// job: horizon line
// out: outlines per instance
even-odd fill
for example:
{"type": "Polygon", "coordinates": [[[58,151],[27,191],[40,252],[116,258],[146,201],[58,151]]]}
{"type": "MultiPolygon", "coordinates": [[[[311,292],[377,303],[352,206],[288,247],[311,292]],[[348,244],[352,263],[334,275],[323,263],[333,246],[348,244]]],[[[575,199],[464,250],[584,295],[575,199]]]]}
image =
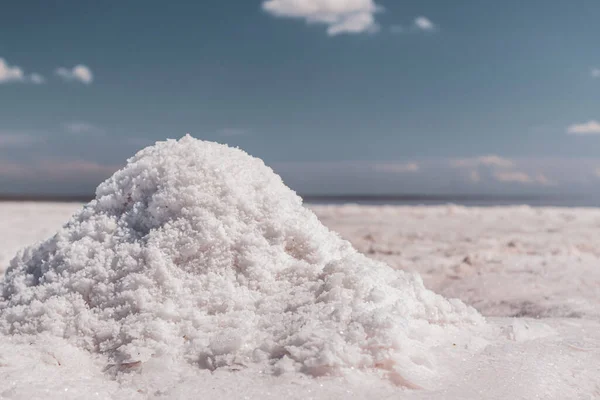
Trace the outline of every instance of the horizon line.
{"type": "MultiPolygon", "coordinates": [[[[579,195],[555,194],[517,194],[513,195],[493,194],[455,194],[448,193],[444,194],[406,193],[396,194],[392,193],[382,194],[360,193],[340,193],[336,194],[297,194],[307,202],[314,201],[341,201],[345,200],[364,201],[449,201],[453,200],[464,201],[494,201],[531,200],[581,198],[590,196],[579,195]]],[[[91,194],[55,194],[35,193],[31,194],[15,193],[0,193],[0,202],[88,202],[96,198],[91,194]]]]}

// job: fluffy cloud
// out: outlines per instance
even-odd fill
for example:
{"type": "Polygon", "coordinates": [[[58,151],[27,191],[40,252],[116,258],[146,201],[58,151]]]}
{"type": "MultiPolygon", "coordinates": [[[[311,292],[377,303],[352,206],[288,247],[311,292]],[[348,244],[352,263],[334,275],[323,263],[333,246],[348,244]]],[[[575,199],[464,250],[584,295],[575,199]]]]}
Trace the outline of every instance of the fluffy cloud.
{"type": "Polygon", "coordinates": [[[451,160],[451,166],[457,168],[461,168],[465,167],[472,168],[482,166],[491,167],[510,168],[514,166],[513,161],[501,157],[496,155],[486,155],[477,157],[451,160]]]}
{"type": "Polygon", "coordinates": [[[587,122],[580,124],[576,124],[570,125],[567,129],[567,134],[574,135],[591,135],[600,134],[600,123],[594,120],[591,120],[587,122]]]}
{"type": "Polygon", "coordinates": [[[55,74],[67,81],[77,81],[81,82],[85,84],[90,84],[93,82],[94,78],[92,71],[88,67],[84,65],[78,65],[70,69],[62,67],[56,69],[55,74]]]}
{"type": "Polygon", "coordinates": [[[419,16],[413,21],[413,25],[416,30],[431,32],[437,30],[436,26],[432,21],[427,18],[423,16],[419,16]]]}
{"type": "Polygon", "coordinates": [[[592,68],[590,72],[592,78],[600,78],[600,68],[592,68]]]}
{"type": "Polygon", "coordinates": [[[411,173],[419,171],[419,165],[415,163],[398,164],[396,163],[384,163],[380,164],[376,164],[372,166],[375,171],[389,173],[411,173]]]}
{"type": "Polygon", "coordinates": [[[32,74],[28,76],[24,72],[20,67],[16,66],[12,66],[7,63],[5,59],[0,58],[0,84],[4,83],[17,82],[25,83],[30,82],[30,83],[39,84],[44,83],[44,78],[40,75],[36,73],[32,74]]]}
{"type": "MultiPolygon", "coordinates": [[[[0,58],[0,84],[7,83],[21,83],[42,84],[46,82],[46,79],[41,74],[37,73],[26,74],[20,66],[10,65],[4,58],[0,58]]],[[[78,65],[71,69],[61,67],[56,69],[55,73],[60,77],[66,81],[78,81],[87,84],[92,83],[94,78],[92,71],[86,65],[78,65]]]]}
{"type": "Polygon", "coordinates": [[[378,27],[374,14],[381,8],[372,0],[264,0],[261,7],[270,14],[279,17],[296,18],[305,20],[308,23],[315,23],[327,25],[327,33],[331,36],[341,34],[352,34],[377,31],[378,27]]]}

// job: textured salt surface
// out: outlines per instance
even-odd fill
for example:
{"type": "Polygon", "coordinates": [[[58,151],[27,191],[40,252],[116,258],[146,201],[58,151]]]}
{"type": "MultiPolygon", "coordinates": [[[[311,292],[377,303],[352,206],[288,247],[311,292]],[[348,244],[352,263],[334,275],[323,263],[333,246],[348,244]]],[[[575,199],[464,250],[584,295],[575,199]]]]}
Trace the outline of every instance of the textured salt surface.
{"type": "Polygon", "coordinates": [[[222,367],[263,365],[266,371],[277,374],[298,371],[317,376],[355,369],[382,369],[395,384],[417,387],[437,375],[434,349],[450,337],[485,324],[477,312],[457,300],[449,301],[424,288],[420,277],[395,270],[356,252],[351,245],[323,226],[271,169],[242,151],[185,137],[178,141],[163,142],[143,150],[127,162],[127,166],[97,188],[97,197],[50,239],[23,251],[13,260],[0,287],[0,330],[6,334],[53,336],[63,338],[82,349],[107,357],[117,372],[154,362],[185,362],[200,369],[213,370],[222,367]]]}
{"type": "MultiPolygon", "coordinates": [[[[596,314],[576,312],[583,317],[563,319],[488,318],[489,332],[483,336],[488,341],[480,351],[472,352],[473,343],[482,339],[463,331],[448,336],[448,330],[441,330],[440,347],[431,349],[439,375],[422,385],[426,390],[403,390],[385,379],[385,371],[353,370],[342,375],[313,378],[303,373],[265,374],[260,364],[249,364],[246,368],[236,365],[211,371],[185,362],[156,357],[141,365],[131,365],[115,375],[115,368],[104,356],[83,350],[62,339],[42,334],[31,337],[20,335],[0,336],[0,398],[28,400],[32,398],[63,399],[93,398],[98,399],[262,399],[427,399],[494,400],[517,399],[595,399],[600,397],[600,324],[596,314]]],[[[515,207],[467,208],[448,206],[426,207],[370,207],[336,206],[332,207],[311,207],[325,224],[338,230],[362,251],[398,267],[420,271],[429,285],[443,283],[439,288],[445,292],[452,291],[477,303],[487,314],[512,315],[524,301],[550,313],[561,301],[573,315],[570,299],[577,298],[593,306],[599,304],[597,294],[589,289],[598,282],[596,233],[600,210],[515,207]],[[472,264],[461,263],[467,255],[472,264]],[[516,247],[506,245],[516,241],[516,247]]],[[[55,232],[81,206],[43,203],[0,203],[0,255],[11,258],[16,249],[55,232]]]]}
{"type": "Polygon", "coordinates": [[[486,316],[594,318],[600,319],[600,241],[597,234],[600,224],[600,208],[536,208],[525,206],[497,207],[464,207],[451,205],[430,207],[364,206],[345,205],[341,206],[311,206],[312,209],[323,223],[350,240],[356,249],[395,268],[419,273],[428,288],[447,297],[456,297],[473,306],[486,316]]]}

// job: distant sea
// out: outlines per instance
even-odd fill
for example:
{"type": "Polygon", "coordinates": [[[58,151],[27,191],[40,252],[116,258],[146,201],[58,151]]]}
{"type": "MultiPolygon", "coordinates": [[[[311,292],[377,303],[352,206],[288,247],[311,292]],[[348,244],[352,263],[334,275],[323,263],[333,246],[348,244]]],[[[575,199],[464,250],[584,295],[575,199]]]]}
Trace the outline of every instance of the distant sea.
{"type": "Polygon", "coordinates": [[[309,195],[303,196],[305,203],[318,204],[351,204],[374,205],[438,205],[453,204],[467,206],[494,206],[527,205],[535,207],[600,207],[600,197],[596,196],[498,196],[476,195],[309,195]]]}
{"type": "MultiPolygon", "coordinates": [[[[567,196],[563,195],[547,196],[502,196],[480,195],[379,195],[358,194],[358,195],[303,195],[304,203],[313,204],[335,204],[386,205],[439,205],[452,204],[468,206],[494,206],[527,205],[537,207],[600,207],[600,196],[567,196]]],[[[86,195],[20,195],[10,194],[4,195],[0,194],[0,202],[13,201],[48,202],[89,202],[94,196],[86,195]]]]}

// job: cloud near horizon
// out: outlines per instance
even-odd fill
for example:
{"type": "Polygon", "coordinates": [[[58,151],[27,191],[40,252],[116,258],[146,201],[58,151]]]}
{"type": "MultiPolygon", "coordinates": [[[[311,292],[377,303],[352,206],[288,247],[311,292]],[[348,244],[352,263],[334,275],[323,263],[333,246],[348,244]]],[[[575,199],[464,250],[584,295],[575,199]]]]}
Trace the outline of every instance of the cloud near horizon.
{"type": "Polygon", "coordinates": [[[504,172],[497,172],[493,175],[498,181],[503,182],[512,182],[525,183],[529,183],[533,182],[532,178],[527,174],[517,171],[508,171],[504,172]]]}
{"type": "Polygon", "coordinates": [[[450,164],[453,168],[468,169],[466,177],[469,182],[477,184],[488,178],[503,183],[510,183],[531,184],[543,186],[555,186],[556,183],[541,173],[527,173],[516,169],[516,163],[512,160],[495,155],[485,155],[476,157],[450,160],[450,164]]]}
{"type": "Polygon", "coordinates": [[[510,168],[514,166],[514,161],[501,157],[497,155],[490,154],[476,157],[459,159],[455,159],[450,161],[451,166],[455,168],[463,168],[467,167],[470,168],[482,166],[491,167],[510,168]]]}
{"type": "Polygon", "coordinates": [[[595,135],[600,134],[600,123],[595,120],[591,120],[587,122],[579,124],[574,124],[567,127],[567,134],[572,135],[595,135]]]}
{"type": "MultiPolygon", "coordinates": [[[[593,190],[600,177],[600,159],[579,160],[557,159],[521,159],[514,163],[518,168],[505,168],[492,165],[473,168],[448,168],[451,160],[443,158],[434,158],[411,161],[349,161],[268,163],[290,187],[302,194],[309,194],[350,192],[354,194],[367,193],[407,193],[411,194],[434,193],[469,193],[473,194],[534,192],[545,193],[558,186],[563,190],[593,190]]],[[[24,188],[37,188],[68,187],[60,190],[66,193],[87,193],[121,167],[112,163],[103,163],[99,160],[63,159],[54,154],[51,159],[29,160],[0,160],[0,182],[17,182],[24,188]]]]}
{"type": "Polygon", "coordinates": [[[266,0],[262,2],[262,9],[272,15],[278,17],[293,18],[305,20],[309,24],[321,24],[327,26],[327,34],[331,36],[342,34],[354,34],[374,32],[378,30],[378,25],[375,20],[375,13],[383,9],[373,1],[375,0],[353,0],[349,1],[327,0],[266,0]]]}
{"type": "Polygon", "coordinates": [[[378,172],[402,174],[403,173],[411,173],[418,172],[420,168],[417,163],[379,163],[373,165],[373,170],[378,172]]]}
{"type": "Polygon", "coordinates": [[[544,186],[554,186],[557,185],[543,174],[539,174],[532,176],[526,173],[519,171],[499,171],[494,173],[495,179],[500,182],[511,183],[532,184],[536,184],[544,186]]]}

